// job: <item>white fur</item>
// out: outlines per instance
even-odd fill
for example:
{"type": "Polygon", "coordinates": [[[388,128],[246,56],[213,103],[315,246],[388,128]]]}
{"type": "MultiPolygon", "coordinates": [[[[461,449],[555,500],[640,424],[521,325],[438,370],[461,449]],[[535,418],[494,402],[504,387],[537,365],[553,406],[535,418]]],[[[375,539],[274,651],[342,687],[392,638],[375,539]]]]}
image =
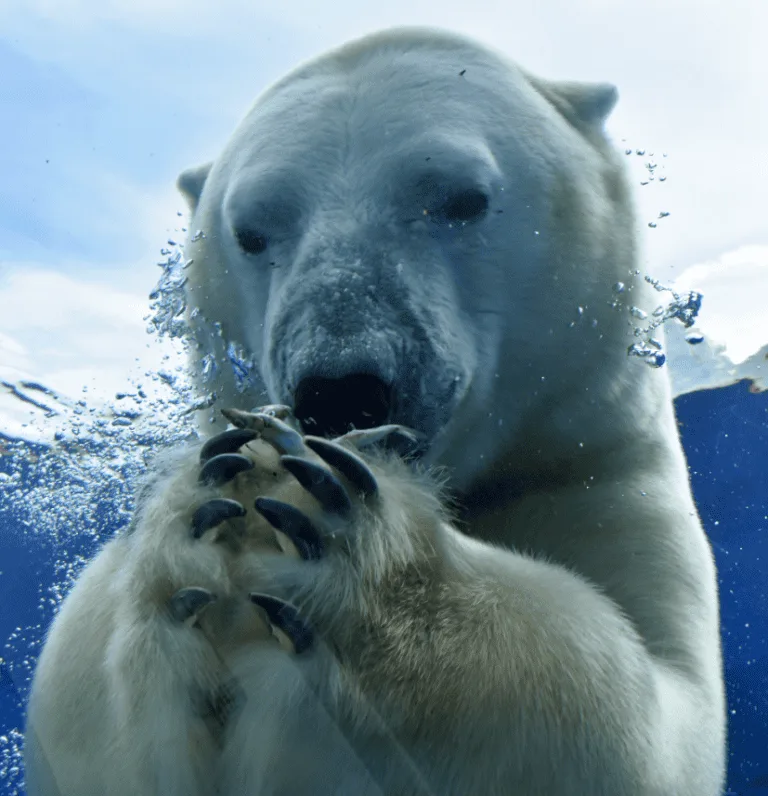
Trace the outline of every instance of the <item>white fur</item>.
{"type": "MultiPolygon", "coordinates": [[[[434,31],[400,30],[370,36],[301,66],[262,95],[213,166],[190,171],[179,180],[207,237],[191,245],[189,299],[207,321],[222,323],[222,339],[197,325],[200,352],[225,360],[222,340],[242,344],[254,358],[263,387],[242,395],[224,366],[217,385],[223,407],[291,401],[297,380],[309,372],[334,377],[371,367],[402,391],[402,418],[434,439],[426,463],[442,466],[466,511],[460,531],[441,517],[434,489],[392,463],[375,464],[383,495],[381,514],[360,521],[354,570],[330,557],[313,571],[249,548],[236,555],[189,539],[185,522],[205,496],[195,484],[194,450],[161,479],[129,536],[110,542],[85,571],[51,629],[35,678],[29,713],[27,765],[29,796],[261,794],[511,794],[523,796],[717,796],[723,787],[725,759],[724,700],[714,560],[694,508],[666,375],[625,355],[633,339],[628,305],[654,310],[655,292],[637,274],[632,209],[618,156],[604,139],[601,126],[615,99],[611,88],[542,81],[470,40],[434,31]],[[242,594],[267,583],[292,585],[328,641],[295,658],[263,642],[263,628],[249,621],[242,594]],[[209,616],[207,634],[172,626],[159,607],[175,588],[202,585],[224,596],[225,614],[209,616]],[[193,698],[233,677],[245,694],[243,711],[218,741],[202,725],[193,698]],[[491,199],[483,219],[452,227],[422,213],[453,187],[480,187],[491,199]],[[250,223],[270,240],[264,255],[243,255],[232,233],[250,223]]],[[[286,486],[292,503],[304,499],[286,486]]]]}

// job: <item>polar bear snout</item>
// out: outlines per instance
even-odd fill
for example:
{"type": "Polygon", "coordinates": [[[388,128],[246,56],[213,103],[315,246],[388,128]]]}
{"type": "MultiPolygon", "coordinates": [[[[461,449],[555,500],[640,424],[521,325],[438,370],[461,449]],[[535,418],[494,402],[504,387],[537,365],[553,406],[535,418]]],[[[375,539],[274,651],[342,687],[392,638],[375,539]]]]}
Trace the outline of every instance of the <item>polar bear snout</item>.
{"type": "Polygon", "coordinates": [[[353,428],[362,429],[385,425],[393,420],[395,396],[392,386],[377,376],[364,373],[351,373],[339,378],[330,378],[311,376],[302,379],[295,390],[294,399],[295,413],[307,433],[320,436],[333,437],[341,435],[353,428]]]}
{"type": "MultiPolygon", "coordinates": [[[[368,288],[374,280],[375,269],[368,269],[349,279],[344,291],[331,289],[339,283],[321,264],[309,278],[288,282],[282,287],[284,299],[265,325],[266,355],[261,367],[273,402],[291,405],[306,434],[329,437],[341,436],[353,428],[364,429],[394,423],[414,429],[432,441],[452,417],[471,376],[466,362],[461,360],[461,327],[435,312],[425,297],[407,285],[371,299],[368,288]]],[[[454,319],[459,309],[450,306],[454,319]]]]}

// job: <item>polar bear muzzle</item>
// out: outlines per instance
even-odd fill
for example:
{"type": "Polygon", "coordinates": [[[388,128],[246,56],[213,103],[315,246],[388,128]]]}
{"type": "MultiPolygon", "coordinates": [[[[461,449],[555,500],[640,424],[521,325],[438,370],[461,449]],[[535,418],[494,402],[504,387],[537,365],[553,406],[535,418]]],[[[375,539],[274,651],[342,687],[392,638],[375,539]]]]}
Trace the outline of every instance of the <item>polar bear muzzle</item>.
{"type": "Polygon", "coordinates": [[[310,377],[301,380],[295,391],[294,404],[296,415],[306,432],[320,436],[333,437],[347,432],[352,428],[362,429],[385,425],[393,421],[394,397],[393,387],[376,376],[363,373],[354,373],[338,378],[310,377]]]}

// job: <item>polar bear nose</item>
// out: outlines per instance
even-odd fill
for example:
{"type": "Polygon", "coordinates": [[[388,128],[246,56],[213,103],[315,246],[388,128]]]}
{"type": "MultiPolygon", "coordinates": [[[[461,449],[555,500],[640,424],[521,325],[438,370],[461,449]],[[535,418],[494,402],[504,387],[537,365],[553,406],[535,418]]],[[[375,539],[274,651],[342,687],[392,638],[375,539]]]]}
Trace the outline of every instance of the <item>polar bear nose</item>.
{"type": "Polygon", "coordinates": [[[391,420],[393,408],[393,389],[376,376],[356,373],[339,378],[307,377],[300,381],[294,395],[294,412],[306,433],[329,437],[344,434],[352,428],[362,429],[383,425],[391,420]]]}

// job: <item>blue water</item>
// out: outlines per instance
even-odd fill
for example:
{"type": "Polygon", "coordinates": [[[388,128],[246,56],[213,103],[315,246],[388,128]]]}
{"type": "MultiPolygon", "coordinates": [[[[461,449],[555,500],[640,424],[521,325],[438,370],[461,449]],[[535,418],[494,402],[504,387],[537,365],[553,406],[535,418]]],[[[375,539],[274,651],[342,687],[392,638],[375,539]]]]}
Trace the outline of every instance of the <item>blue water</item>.
{"type": "MultiPolygon", "coordinates": [[[[676,401],[681,434],[689,461],[694,492],[706,528],[712,542],[719,569],[722,611],[722,625],[729,707],[729,796],[768,796],[768,393],[752,394],[744,383],[730,387],[684,395],[676,401]]],[[[0,437],[0,777],[1,796],[23,795],[20,750],[25,700],[34,660],[45,628],[67,585],[100,544],[126,523],[131,506],[131,482],[142,460],[108,463],[94,449],[79,473],[70,466],[62,471],[62,490],[47,487],[55,469],[41,475],[36,455],[53,467],[43,446],[25,445],[24,456],[2,454],[15,444],[0,437]],[[11,487],[18,495],[20,487],[34,496],[32,511],[17,500],[7,500],[11,487]],[[92,467],[101,468],[95,491],[92,467]],[[14,474],[13,488],[1,476],[14,474]]],[[[144,438],[136,443],[150,449],[153,440],[144,438]]]]}

